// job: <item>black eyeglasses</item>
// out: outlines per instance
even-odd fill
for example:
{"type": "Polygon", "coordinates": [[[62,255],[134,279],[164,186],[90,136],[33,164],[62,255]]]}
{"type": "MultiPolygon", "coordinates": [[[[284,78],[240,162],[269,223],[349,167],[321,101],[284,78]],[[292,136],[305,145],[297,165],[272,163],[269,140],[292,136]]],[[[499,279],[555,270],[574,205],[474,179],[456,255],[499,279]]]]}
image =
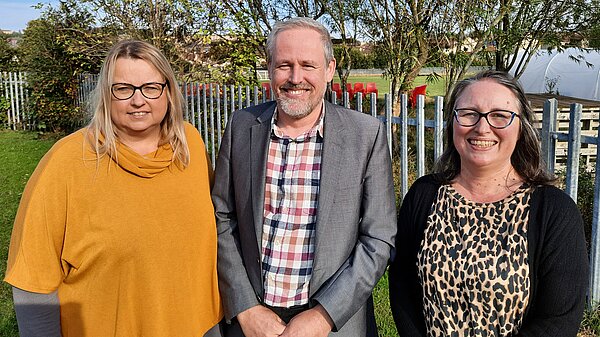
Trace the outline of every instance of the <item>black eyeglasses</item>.
{"type": "Polygon", "coordinates": [[[458,124],[464,127],[470,127],[476,125],[483,116],[490,126],[497,129],[503,129],[511,125],[515,117],[521,118],[517,113],[506,110],[495,110],[485,113],[470,109],[454,109],[454,116],[458,124]]]}
{"type": "Polygon", "coordinates": [[[116,83],[111,86],[111,90],[112,94],[116,99],[121,100],[126,100],[130,98],[134,95],[136,90],[140,90],[141,94],[148,99],[155,99],[159,98],[162,94],[167,83],[149,82],[151,83],[146,83],[139,86],[135,86],[131,84],[125,83],[116,83]]]}

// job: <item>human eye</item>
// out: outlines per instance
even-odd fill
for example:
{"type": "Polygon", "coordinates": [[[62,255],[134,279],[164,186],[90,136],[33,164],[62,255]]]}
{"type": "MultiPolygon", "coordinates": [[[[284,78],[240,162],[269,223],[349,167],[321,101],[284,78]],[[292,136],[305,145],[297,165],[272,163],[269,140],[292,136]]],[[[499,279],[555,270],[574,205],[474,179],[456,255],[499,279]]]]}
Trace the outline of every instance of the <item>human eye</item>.
{"type": "Polygon", "coordinates": [[[122,93],[124,94],[129,93],[133,90],[133,86],[129,84],[122,83],[118,83],[113,85],[113,91],[117,93],[122,93]]]}
{"type": "Polygon", "coordinates": [[[491,118],[497,120],[507,120],[511,118],[512,113],[507,111],[492,111],[488,114],[488,118],[491,118]]]}
{"type": "Polygon", "coordinates": [[[457,114],[458,112],[459,117],[463,118],[474,119],[478,118],[479,114],[477,111],[466,109],[457,109],[457,114]]]}
{"type": "Polygon", "coordinates": [[[162,90],[162,86],[160,84],[156,83],[147,83],[142,86],[142,91],[146,94],[157,94],[162,90]]]}

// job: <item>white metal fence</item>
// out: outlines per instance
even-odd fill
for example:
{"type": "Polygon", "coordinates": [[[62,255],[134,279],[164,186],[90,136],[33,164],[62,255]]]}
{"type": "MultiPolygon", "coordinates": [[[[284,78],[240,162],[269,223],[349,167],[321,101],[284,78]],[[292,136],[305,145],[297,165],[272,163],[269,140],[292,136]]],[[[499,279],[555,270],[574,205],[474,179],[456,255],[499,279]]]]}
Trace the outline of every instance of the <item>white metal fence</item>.
{"type": "Polygon", "coordinates": [[[13,130],[26,129],[33,128],[33,121],[28,111],[28,101],[29,93],[27,87],[27,74],[24,72],[2,72],[0,75],[0,123],[13,130]]]}
{"type": "MultiPolygon", "coordinates": [[[[391,99],[387,94],[379,101],[374,93],[364,97],[359,93],[352,101],[345,92],[340,104],[377,117],[385,123],[389,142],[388,147],[395,163],[399,165],[398,176],[400,195],[404,196],[413,180],[427,173],[427,163],[431,163],[441,155],[443,148],[443,97],[435,97],[433,110],[426,110],[424,97],[419,95],[415,110],[408,108],[408,99],[406,95],[401,96],[399,116],[393,116],[391,99]],[[428,148],[426,144],[434,145],[428,148]]],[[[230,115],[233,111],[270,100],[271,94],[268,87],[246,87],[230,85],[226,86],[216,84],[182,83],[181,87],[188,106],[185,118],[199,130],[205,142],[213,163],[220,143],[220,139],[230,115]]],[[[550,171],[555,171],[558,149],[566,147],[566,171],[565,190],[573,199],[577,201],[579,158],[583,148],[589,153],[594,153],[596,159],[600,154],[600,128],[587,128],[586,135],[582,134],[582,124],[598,123],[597,113],[593,113],[594,121],[582,123],[583,107],[579,104],[571,104],[567,119],[569,124],[568,128],[558,122],[565,119],[565,112],[558,111],[556,99],[546,101],[541,116],[540,131],[542,143],[543,157],[550,171]]],[[[24,110],[27,94],[24,84],[25,74],[8,74],[2,73],[2,83],[3,97],[10,99],[10,109],[8,113],[9,126],[14,129],[19,129],[32,124],[24,110]]],[[[590,256],[592,267],[590,282],[590,298],[595,302],[600,301],[600,195],[600,174],[595,174],[591,249],[590,256]]],[[[81,77],[77,104],[84,106],[97,79],[94,74],[81,77]]],[[[600,172],[600,161],[596,160],[595,165],[596,172],[600,172]]],[[[335,95],[330,95],[332,102],[337,104],[335,95]]]]}

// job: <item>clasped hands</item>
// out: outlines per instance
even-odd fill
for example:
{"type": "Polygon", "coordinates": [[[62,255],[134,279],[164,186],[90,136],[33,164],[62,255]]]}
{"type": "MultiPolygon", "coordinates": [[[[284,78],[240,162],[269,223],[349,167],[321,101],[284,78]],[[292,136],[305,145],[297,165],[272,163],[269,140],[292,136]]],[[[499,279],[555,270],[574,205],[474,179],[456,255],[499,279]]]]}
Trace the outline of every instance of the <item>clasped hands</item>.
{"type": "Polygon", "coordinates": [[[237,315],[238,322],[239,322],[243,332],[246,337],[271,337],[275,336],[288,337],[323,337],[327,336],[333,327],[333,322],[323,307],[320,304],[315,307],[302,312],[291,319],[287,326],[279,316],[269,309],[263,306],[259,305],[250,308],[237,315]]]}

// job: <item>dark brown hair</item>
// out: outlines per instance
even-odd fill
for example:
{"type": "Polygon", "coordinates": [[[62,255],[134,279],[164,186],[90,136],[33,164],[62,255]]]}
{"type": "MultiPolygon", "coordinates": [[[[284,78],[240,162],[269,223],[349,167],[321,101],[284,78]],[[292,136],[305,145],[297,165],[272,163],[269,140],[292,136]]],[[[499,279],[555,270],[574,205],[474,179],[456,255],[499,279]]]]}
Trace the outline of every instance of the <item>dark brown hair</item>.
{"type": "Polygon", "coordinates": [[[478,73],[472,78],[465,79],[457,83],[445,107],[446,115],[446,124],[445,137],[446,149],[436,163],[434,169],[438,179],[445,183],[449,183],[460,173],[461,167],[460,157],[453,141],[453,125],[455,120],[452,112],[458,99],[468,86],[482,80],[493,81],[509,89],[516,96],[519,109],[519,113],[520,131],[518,139],[511,157],[511,163],[515,170],[527,183],[535,185],[546,185],[551,184],[555,181],[555,177],[547,171],[541,157],[541,148],[537,131],[533,127],[535,116],[523,89],[516,79],[507,73],[493,70],[489,70],[478,73]]]}

